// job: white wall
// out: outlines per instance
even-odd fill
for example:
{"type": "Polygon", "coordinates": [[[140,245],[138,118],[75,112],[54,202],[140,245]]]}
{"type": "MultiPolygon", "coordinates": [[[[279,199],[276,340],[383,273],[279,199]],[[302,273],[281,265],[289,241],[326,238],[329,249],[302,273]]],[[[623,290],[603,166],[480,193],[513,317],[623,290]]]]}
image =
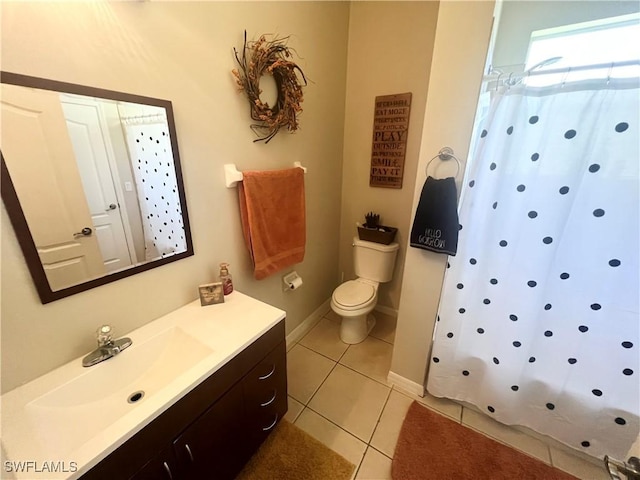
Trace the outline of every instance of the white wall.
{"type": "Polygon", "coordinates": [[[410,228],[410,219],[419,149],[422,131],[436,20],[439,2],[432,1],[412,2],[358,2],[351,3],[344,140],[344,164],[342,182],[342,214],[340,240],[340,271],[349,279],[355,278],[352,253],[352,238],[357,235],[356,222],[363,223],[365,214],[371,210],[380,214],[382,224],[399,228],[395,241],[401,245],[392,282],[380,286],[378,305],[398,310],[406,245],[410,228]],[[372,142],[374,104],[375,96],[412,92],[412,103],[407,142],[402,189],[369,187],[369,176],[372,142]]]}
{"type": "Polygon", "coordinates": [[[331,296],[338,280],[338,233],[340,226],[341,179],[349,10],[347,2],[5,2],[1,2],[1,70],[171,100],[173,105],[195,251],[195,256],[46,305],[40,304],[3,205],[2,210],[2,336],[2,388],[5,392],[95,348],[94,332],[101,323],[111,323],[120,336],[197,298],[197,285],[215,279],[220,261],[229,261],[237,289],[286,310],[288,333],[331,296]],[[280,274],[255,282],[241,234],[236,189],[225,189],[222,164],[235,161],[239,169],[271,169],[288,167],[298,160],[309,168],[305,178],[307,205],[307,249],[305,261],[296,267],[305,285],[294,293],[282,293],[280,274]],[[238,93],[230,70],[236,66],[231,48],[241,46],[244,28],[250,37],[265,33],[291,35],[289,43],[303,57],[296,60],[311,82],[306,88],[300,129],[294,136],[282,131],[267,145],[253,142],[246,97],[238,93]]]}
{"type": "MultiPolygon", "coordinates": [[[[443,146],[451,146],[457,157],[463,162],[467,155],[477,101],[492,24],[493,1],[477,1],[457,2],[441,2],[438,13],[435,41],[424,121],[424,130],[420,147],[419,161],[413,199],[412,213],[414,212],[426,177],[426,165],[443,146]]],[[[414,248],[407,248],[394,349],[390,375],[403,382],[405,387],[421,394],[425,378],[431,342],[446,264],[447,256],[414,248]]],[[[458,188],[462,177],[462,172],[458,178],[458,188]]]]}

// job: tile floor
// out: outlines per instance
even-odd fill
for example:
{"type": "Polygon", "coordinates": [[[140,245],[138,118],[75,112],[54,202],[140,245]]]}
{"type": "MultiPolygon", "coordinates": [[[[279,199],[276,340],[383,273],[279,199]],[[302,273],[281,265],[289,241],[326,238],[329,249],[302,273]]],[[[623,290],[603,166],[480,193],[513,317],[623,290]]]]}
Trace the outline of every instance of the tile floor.
{"type": "Polygon", "coordinates": [[[582,479],[605,480],[609,477],[600,466],[575,456],[560,445],[503,425],[478,412],[451,401],[428,396],[417,397],[387,383],[387,376],[390,367],[395,333],[395,318],[376,311],[377,324],[365,342],[355,345],[343,344],[339,338],[340,318],[330,310],[300,341],[289,346],[288,354],[289,410],[285,418],[310,434],[356,465],[354,479],[377,480],[390,479],[393,454],[402,423],[409,407],[414,399],[422,404],[471,428],[564,470],[582,479]]]}

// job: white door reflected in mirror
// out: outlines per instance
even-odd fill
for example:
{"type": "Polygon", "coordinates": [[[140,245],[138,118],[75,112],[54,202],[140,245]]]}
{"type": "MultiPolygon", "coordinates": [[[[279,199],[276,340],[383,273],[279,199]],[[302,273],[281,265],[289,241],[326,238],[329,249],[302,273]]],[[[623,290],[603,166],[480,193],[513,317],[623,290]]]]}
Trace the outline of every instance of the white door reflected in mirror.
{"type": "Polygon", "coordinates": [[[12,223],[23,214],[28,230],[19,232],[18,236],[43,303],[104,283],[132,274],[193,254],[181,181],[170,102],[4,73],[0,100],[3,124],[0,139],[3,159],[21,209],[8,208],[12,223]],[[30,235],[37,252],[28,255],[26,250],[33,249],[25,235],[30,235]],[[48,285],[41,286],[41,275],[33,269],[43,271],[48,285]],[[5,80],[8,76],[26,79],[26,83],[5,80]],[[33,265],[33,258],[39,259],[39,264],[33,265]],[[35,84],[44,88],[31,88],[35,84]]]}

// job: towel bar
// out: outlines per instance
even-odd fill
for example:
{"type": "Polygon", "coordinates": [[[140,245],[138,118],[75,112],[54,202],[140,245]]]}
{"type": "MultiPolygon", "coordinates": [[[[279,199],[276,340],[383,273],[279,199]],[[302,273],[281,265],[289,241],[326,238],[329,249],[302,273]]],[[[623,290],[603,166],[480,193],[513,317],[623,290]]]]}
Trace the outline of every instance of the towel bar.
{"type": "MultiPolygon", "coordinates": [[[[238,171],[235,164],[224,164],[225,180],[225,184],[227,188],[231,188],[235,186],[238,182],[242,182],[243,178],[242,172],[238,171]]],[[[307,168],[302,166],[300,162],[294,162],[294,168],[301,168],[305,174],[307,172],[307,168]]]]}
{"type": "Polygon", "coordinates": [[[454,155],[453,149],[445,146],[439,151],[438,155],[434,156],[427,164],[425,168],[425,173],[428,177],[430,172],[428,172],[430,164],[436,159],[439,159],[444,162],[451,159],[455,160],[457,164],[457,169],[454,178],[457,178],[460,172],[461,166],[460,160],[454,155]]]}

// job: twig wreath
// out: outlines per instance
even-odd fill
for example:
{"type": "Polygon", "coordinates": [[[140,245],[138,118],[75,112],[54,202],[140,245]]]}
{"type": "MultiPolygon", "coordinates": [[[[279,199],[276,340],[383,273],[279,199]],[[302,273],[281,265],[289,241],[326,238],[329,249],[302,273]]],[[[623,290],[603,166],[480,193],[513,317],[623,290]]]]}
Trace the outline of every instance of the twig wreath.
{"type": "Polygon", "coordinates": [[[247,35],[245,30],[244,35],[244,45],[241,57],[234,47],[234,53],[240,68],[232,71],[240,90],[245,92],[249,100],[251,119],[259,123],[251,124],[250,128],[259,136],[254,142],[263,141],[267,143],[275,136],[282,127],[286,127],[292,133],[296,131],[299,125],[297,116],[302,112],[301,104],[303,100],[302,86],[307,86],[307,81],[301,69],[293,62],[287,59],[292,57],[292,49],[285,44],[288,38],[267,40],[264,34],[256,41],[247,42],[247,35]],[[276,103],[273,107],[261,100],[259,84],[261,76],[271,74],[275,81],[278,95],[276,103]],[[302,79],[303,85],[299,82],[298,73],[302,79]]]}

